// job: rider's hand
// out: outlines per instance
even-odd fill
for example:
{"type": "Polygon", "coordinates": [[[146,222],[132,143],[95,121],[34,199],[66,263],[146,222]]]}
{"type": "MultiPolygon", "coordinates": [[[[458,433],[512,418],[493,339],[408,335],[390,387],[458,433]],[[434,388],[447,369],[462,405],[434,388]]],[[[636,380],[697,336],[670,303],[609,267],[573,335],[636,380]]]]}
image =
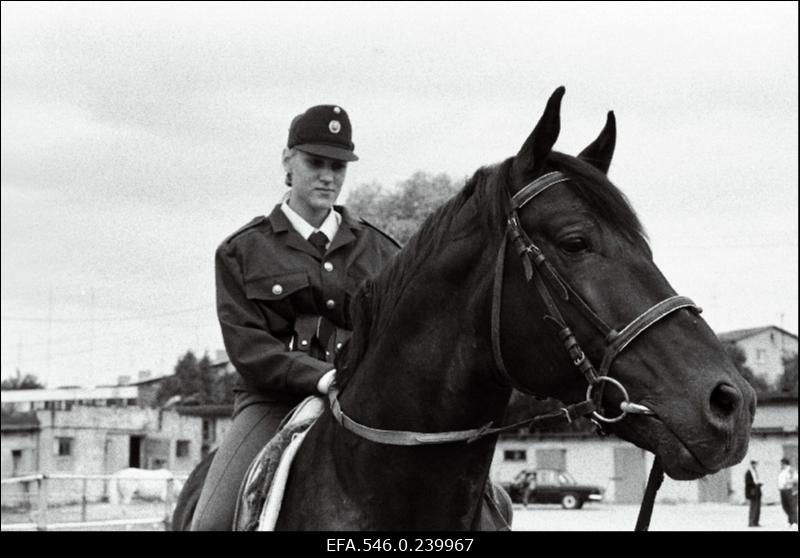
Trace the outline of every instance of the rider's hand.
{"type": "Polygon", "coordinates": [[[319,380],[316,387],[319,392],[324,395],[328,393],[333,382],[335,375],[336,369],[332,369],[324,374],[319,380]]]}

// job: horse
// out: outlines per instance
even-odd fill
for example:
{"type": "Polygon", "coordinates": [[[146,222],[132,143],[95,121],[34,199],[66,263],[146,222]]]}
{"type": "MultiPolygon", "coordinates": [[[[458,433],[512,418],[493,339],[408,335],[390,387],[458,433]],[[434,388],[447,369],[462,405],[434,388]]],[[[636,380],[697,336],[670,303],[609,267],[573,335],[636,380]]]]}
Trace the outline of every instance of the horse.
{"type": "Polygon", "coordinates": [[[655,454],[660,469],[674,480],[694,480],[740,462],[746,454],[755,408],[755,393],[738,371],[692,300],[676,294],[654,262],[644,229],[625,196],[607,177],[616,141],[616,117],[609,111],[600,135],[576,157],[552,150],[560,131],[561,86],[551,96],[542,115],[516,155],[478,169],[459,192],[436,210],[381,273],[361,285],[351,304],[353,335],[336,358],[337,374],[329,406],[307,432],[290,471],[275,530],[477,530],[494,450],[512,390],[565,403],[557,415],[566,420],[587,417],[604,430],[655,454]]]}
{"type": "Polygon", "coordinates": [[[116,505],[120,503],[130,505],[135,494],[141,499],[167,501],[168,480],[173,479],[173,490],[177,492],[182,490],[183,482],[175,478],[172,472],[166,469],[151,470],[135,468],[126,468],[112,474],[108,485],[109,503],[116,505]]]}

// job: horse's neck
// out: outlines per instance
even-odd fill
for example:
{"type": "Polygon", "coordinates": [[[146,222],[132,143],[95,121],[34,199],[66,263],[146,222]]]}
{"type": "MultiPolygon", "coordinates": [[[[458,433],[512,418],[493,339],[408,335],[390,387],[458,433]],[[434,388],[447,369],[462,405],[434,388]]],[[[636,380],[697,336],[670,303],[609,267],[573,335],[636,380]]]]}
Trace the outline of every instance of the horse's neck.
{"type": "MultiPolygon", "coordinates": [[[[424,296],[419,285],[405,291],[419,294],[395,303],[396,318],[374,339],[370,339],[366,353],[340,398],[343,411],[360,423],[373,428],[422,432],[443,432],[476,428],[501,421],[510,395],[510,388],[496,380],[491,349],[491,260],[473,253],[474,267],[465,270],[458,285],[449,277],[446,290],[432,274],[428,276],[430,290],[424,296]]],[[[339,478],[355,487],[354,494],[363,493],[363,486],[370,486],[370,501],[362,504],[370,508],[378,527],[399,517],[410,517],[416,527],[433,525],[439,528],[467,528],[480,508],[481,497],[494,453],[495,437],[468,444],[464,441],[424,447],[394,446],[363,440],[333,424],[334,459],[339,478]]]]}
{"type": "Polygon", "coordinates": [[[458,279],[454,280],[447,261],[436,266],[438,273],[420,272],[417,282],[404,290],[405,296],[394,302],[390,319],[379,332],[373,331],[365,353],[341,397],[344,411],[352,410],[352,417],[360,422],[385,429],[424,431],[471,429],[501,418],[510,395],[510,389],[496,380],[491,343],[491,295],[493,259],[485,257],[485,242],[478,238],[465,243],[465,249],[445,257],[459,260],[458,279]]]}

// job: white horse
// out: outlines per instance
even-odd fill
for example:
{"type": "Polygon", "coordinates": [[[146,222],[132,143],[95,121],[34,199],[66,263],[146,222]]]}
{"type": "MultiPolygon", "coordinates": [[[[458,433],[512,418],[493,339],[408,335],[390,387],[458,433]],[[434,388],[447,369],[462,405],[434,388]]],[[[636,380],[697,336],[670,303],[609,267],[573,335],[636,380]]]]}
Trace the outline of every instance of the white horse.
{"type": "Polygon", "coordinates": [[[151,470],[135,468],[126,468],[112,474],[109,484],[109,503],[116,504],[122,503],[128,505],[130,504],[134,495],[142,499],[147,499],[165,501],[167,496],[168,479],[173,479],[172,493],[176,499],[182,487],[184,480],[174,477],[173,473],[166,469],[151,470]]]}

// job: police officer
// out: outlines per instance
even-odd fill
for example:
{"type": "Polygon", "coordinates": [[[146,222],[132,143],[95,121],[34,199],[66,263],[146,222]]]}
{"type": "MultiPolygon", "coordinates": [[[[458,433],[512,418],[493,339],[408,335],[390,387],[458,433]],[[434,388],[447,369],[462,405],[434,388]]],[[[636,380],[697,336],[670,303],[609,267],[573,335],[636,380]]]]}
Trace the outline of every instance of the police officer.
{"type": "Polygon", "coordinates": [[[213,459],[191,524],[194,530],[231,530],[237,492],[250,462],[274,434],[285,415],[309,394],[327,394],[334,376],[333,357],[352,329],[348,310],[350,299],[362,281],[376,274],[400,248],[395,241],[365,221],[354,219],[344,207],[334,205],[344,183],[348,162],[356,161],[350,119],[342,107],[331,105],[314,106],[292,120],[282,159],[290,192],[288,198],[274,208],[268,217],[258,216],[225,240],[216,251],[217,310],[226,350],[239,375],[235,396],[233,422],[213,459]]]}

